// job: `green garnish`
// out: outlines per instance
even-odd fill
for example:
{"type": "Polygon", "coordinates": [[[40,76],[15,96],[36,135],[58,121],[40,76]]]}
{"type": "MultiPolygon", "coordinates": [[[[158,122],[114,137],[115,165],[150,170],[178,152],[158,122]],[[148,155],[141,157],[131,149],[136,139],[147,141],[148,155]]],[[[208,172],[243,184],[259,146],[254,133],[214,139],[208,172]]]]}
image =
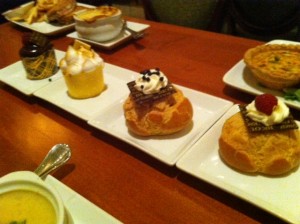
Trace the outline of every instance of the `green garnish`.
{"type": "Polygon", "coordinates": [[[8,224],[25,224],[28,222],[25,220],[21,221],[12,221],[8,224]]]}
{"type": "Polygon", "coordinates": [[[291,100],[300,101],[300,89],[292,88],[288,88],[283,90],[284,92],[284,98],[287,100],[291,100]]]}
{"type": "Polygon", "coordinates": [[[278,56],[273,56],[275,57],[271,60],[269,61],[272,63],[276,63],[280,61],[280,57],[278,56]]]}

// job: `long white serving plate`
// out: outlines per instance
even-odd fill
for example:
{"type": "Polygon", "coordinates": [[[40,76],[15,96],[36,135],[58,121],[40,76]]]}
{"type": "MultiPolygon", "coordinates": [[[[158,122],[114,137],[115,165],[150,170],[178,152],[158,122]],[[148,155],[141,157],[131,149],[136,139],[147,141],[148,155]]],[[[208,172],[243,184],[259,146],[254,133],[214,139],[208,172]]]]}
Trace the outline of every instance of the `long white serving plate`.
{"type": "MultiPolygon", "coordinates": [[[[44,100],[86,121],[92,126],[100,130],[108,133],[132,145],[165,163],[169,165],[174,165],[181,155],[199,139],[233,104],[232,102],[210,95],[181,86],[178,86],[191,101],[194,111],[193,122],[189,127],[182,131],[172,135],[156,137],[143,138],[131,135],[128,131],[125,122],[122,105],[129,94],[127,83],[134,80],[138,77],[139,73],[106,63],[104,69],[104,79],[107,88],[98,96],[91,98],[78,100],[70,97],[67,92],[67,87],[60,71],[58,73],[56,78],[52,77],[50,83],[48,79],[43,80],[33,81],[26,78],[22,64],[19,62],[5,68],[0,71],[0,80],[20,91],[28,95],[32,95],[44,100]]],[[[63,57],[64,52],[60,51],[55,51],[59,59],[63,57]]]]}
{"type": "MultiPolygon", "coordinates": [[[[231,109],[227,111],[211,129],[204,134],[201,139],[194,144],[179,160],[176,165],[179,169],[195,177],[205,181],[219,188],[259,207],[286,221],[294,223],[300,223],[300,211],[299,207],[300,197],[300,170],[298,169],[286,176],[274,177],[269,177],[261,175],[247,175],[234,170],[226,165],[219,156],[219,147],[218,142],[224,122],[231,116],[239,111],[238,106],[234,105],[231,109]]],[[[297,122],[299,128],[300,122],[297,122]]]]}
{"type": "Polygon", "coordinates": [[[45,181],[58,191],[58,192],[62,198],[64,204],[71,217],[74,224],[113,224],[121,224],[121,222],[114,217],[92,203],[85,198],[80,195],[53,177],[48,175],[45,181]]]}
{"type": "MultiPolygon", "coordinates": [[[[270,93],[276,96],[281,99],[289,106],[298,109],[300,109],[300,101],[285,100],[283,96],[285,94],[281,91],[272,90],[262,86],[255,80],[250,71],[246,66],[243,60],[240,60],[237,64],[230,69],[224,76],[223,79],[224,83],[225,83],[230,86],[245,92],[255,95],[259,95],[265,93],[270,93]]],[[[284,40],[273,40],[273,41],[266,43],[269,44],[300,44],[299,42],[288,41],[284,40]]]]}

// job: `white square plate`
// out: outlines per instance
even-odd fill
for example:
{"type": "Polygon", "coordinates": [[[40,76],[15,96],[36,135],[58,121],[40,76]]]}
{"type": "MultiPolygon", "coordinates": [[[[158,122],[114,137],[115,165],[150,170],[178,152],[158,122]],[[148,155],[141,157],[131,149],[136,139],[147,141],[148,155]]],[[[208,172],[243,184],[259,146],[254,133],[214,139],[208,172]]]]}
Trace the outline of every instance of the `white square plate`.
{"type": "Polygon", "coordinates": [[[62,198],[64,204],[71,217],[74,224],[96,224],[100,223],[111,224],[120,224],[121,222],[109,214],[92,203],[59,181],[53,177],[49,175],[45,181],[49,184],[54,188],[55,188],[62,198]]]}
{"type": "MultiPolygon", "coordinates": [[[[43,87],[44,87],[54,82],[58,79],[62,78],[62,75],[60,71],[59,71],[54,75],[48,78],[40,80],[33,80],[27,79],[26,74],[26,72],[21,61],[19,61],[6,67],[0,70],[0,81],[16,89],[26,95],[31,95],[36,91],[43,87]]],[[[65,53],[62,51],[55,50],[55,53],[57,61],[58,61],[63,57],[65,53]]]]}
{"type": "MultiPolygon", "coordinates": [[[[281,99],[288,105],[293,108],[300,109],[300,102],[298,101],[285,100],[283,96],[285,94],[281,91],[272,90],[262,86],[255,80],[250,71],[246,66],[243,60],[241,60],[224,75],[223,80],[226,84],[230,86],[238,89],[245,92],[256,95],[259,95],[263,93],[270,93],[276,96],[281,99]]],[[[282,40],[275,40],[267,43],[270,44],[300,44],[299,42],[288,41],[282,40]]]]}
{"type": "MultiPolygon", "coordinates": [[[[299,204],[300,200],[300,171],[299,169],[286,176],[276,177],[268,177],[261,175],[249,175],[240,173],[232,169],[223,163],[219,156],[218,150],[219,150],[218,140],[224,123],[228,118],[239,111],[238,106],[234,105],[231,109],[227,111],[225,115],[207,132],[202,137],[202,138],[193,145],[179,160],[176,165],[181,170],[222,189],[255,205],[263,209],[284,220],[295,223],[300,223],[300,208],[299,204]]],[[[297,123],[299,127],[300,122],[297,123]]]]}
{"type": "MultiPolygon", "coordinates": [[[[7,11],[1,14],[7,19],[7,20],[22,27],[27,28],[27,29],[41,33],[45,35],[56,35],[74,29],[75,23],[73,23],[65,25],[53,25],[49,23],[45,22],[37,22],[30,24],[25,23],[27,22],[19,21],[13,21],[12,18],[13,17],[24,14],[34,3],[35,2],[30,2],[25,4],[24,4],[19,7],[7,11]]],[[[89,7],[94,7],[92,6],[80,3],[77,4],[82,6],[89,7]]]]}
{"type": "Polygon", "coordinates": [[[123,107],[124,98],[116,102],[93,118],[88,121],[89,124],[122,140],[132,145],[148,154],[169,165],[174,165],[180,156],[192,145],[231,107],[233,103],[216,97],[193,90],[181,86],[177,86],[182,90],[185,95],[191,102],[194,110],[193,123],[189,128],[178,133],[171,135],[156,137],[140,137],[131,135],[128,131],[123,113],[123,107]]]}
{"type": "Polygon", "coordinates": [[[127,82],[131,81],[135,73],[131,71],[124,69],[119,68],[116,66],[106,63],[105,62],[104,73],[104,80],[106,88],[101,94],[95,97],[86,99],[74,99],[69,96],[67,92],[67,87],[63,78],[51,83],[48,85],[34,92],[33,95],[40,98],[53,104],[84,120],[88,120],[93,117],[97,114],[104,110],[117,100],[121,98],[125,98],[128,94],[127,82]]]}
{"type": "MultiPolygon", "coordinates": [[[[69,34],[66,36],[77,39],[99,47],[107,49],[111,49],[118,46],[126,41],[130,40],[132,38],[132,34],[128,31],[124,30],[115,38],[109,41],[103,42],[98,42],[94,41],[79,37],[76,31],[69,34]]],[[[127,21],[127,26],[131,29],[137,32],[144,32],[148,27],[149,29],[149,25],[145,24],[138,23],[132,22],[127,21]]]]}

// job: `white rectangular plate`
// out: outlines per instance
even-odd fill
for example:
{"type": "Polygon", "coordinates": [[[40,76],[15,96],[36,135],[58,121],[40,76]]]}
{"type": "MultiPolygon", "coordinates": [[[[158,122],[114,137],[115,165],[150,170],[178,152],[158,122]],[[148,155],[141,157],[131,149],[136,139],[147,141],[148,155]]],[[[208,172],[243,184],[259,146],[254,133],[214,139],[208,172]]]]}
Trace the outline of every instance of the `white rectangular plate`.
{"type": "MultiPolygon", "coordinates": [[[[26,95],[31,95],[36,91],[43,87],[50,84],[58,79],[62,78],[62,74],[59,70],[55,75],[45,79],[39,80],[31,80],[27,79],[26,74],[26,72],[21,61],[19,61],[6,67],[0,70],[0,81],[16,89],[26,95]]],[[[55,50],[55,53],[57,61],[58,61],[63,57],[65,53],[61,51],[55,50]]]]}
{"type": "Polygon", "coordinates": [[[67,210],[72,218],[73,224],[85,224],[89,223],[90,224],[102,223],[109,224],[117,224],[121,223],[121,222],[109,214],[92,203],[71,189],[53,177],[49,175],[45,181],[58,191],[62,199],[67,210]]]}
{"type": "Polygon", "coordinates": [[[190,127],[183,131],[176,134],[157,137],[140,137],[131,135],[128,131],[125,123],[125,119],[123,113],[123,107],[124,98],[116,102],[93,118],[88,121],[89,124],[118,138],[132,145],[148,154],[169,165],[174,165],[180,156],[197,140],[231,107],[233,103],[216,97],[193,90],[181,86],[177,86],[183,91],[185,95],[192,103],[194,112],[193,123],[190,127]]]}
{"type": "MultiPolygon", "coordinates": [[[[27,29],[41,33],[45,35],[55,35],[66,32],[70,30],[74,29],[75,23],[73,23],[65,25],[58,26],[45,22],[37,22],[30,24],[25,23],[27,22],[19,21],[14,21],[13,22],[12,17],[22,14],[27,11],[27,9],[31,7],[34,3],[35,2],[31,2],[24,4],[17,8],[10,10],[7,11],[1,14],[7,19],[7,20],[22,27],[27,28],[27,29]]],[[[80,5],[88,7],[94,7],[86,4],[78,3],[78,5],[80,5]]]]}
{"type": "MultiPolygon", "coordinates": [[[[118,46],[126,41],[130,40],[132,38],[132,34],[128,31],[124,30],[115,38],[109,41],[103,42],[98,42],[94,41],[79,37],[77,32],[76,31],[69,34],[66,36],[73,38],[78,39],[82,41],[86,42],[90,44],[98,46],[102,48],[111,49],[118,46]]],[[[127,26],[131,29],[137,32],[144,32],[148,27],[149,29],[149,25],[145,24],[138,23],[132,22],[127,21],[127,26]]]]}
{"type": "MultiPolygon", "coordinates": [[[[184,154],[179,160],[176,165],[181,170],[222,189],[255,205],[287,221],[295,223],[300,223],[300,211],[299,207],[300,197],[300,171],[299,169],[286,176],[276,177],[268,177],[260,175],[248,175],[240,173],[230,168],[222,162],[218,153],[219,147],[218,142],[224,122],[231,116],[239,111],[238,106],[235,105],[230,109],[225,114],[211,129],[184,154]]],[[[300,122],[297,123],[299,127],[300,122]]]]}
{"type": "Polygon", "coordinates": [[[106,88],[101,94],[95,97],[86,99],[74,99],[69,96],[67,92],[67,87],[63,78],[51,83],[48,85],[34,92],[33,95],[40,98],[53,104],[84,120],[88,120],[93,117],[97,114],[104,110],[117,100],[121,98],[125,98],[128,94],[127,82],[131,81],[135,73],[131,71],[124,69],[119,68],[116,66],[106,63],[105,62],[104,75],[104,80],[106,88]]]}
{"type": "MultiPolygon", "coordinates": [[[[284,93],[281,91],[277,91],[266,88],[261,85],[255,80],[250,71],[246,66],[243,60],[241,60],[224,75],[223,80],[226,84],[230,86],[238,89],[245,92],[256,95],[259,95],[263,93],[270,93],[277,96],[278,98],[282,99],[285,103],[291,107],[298,109],[300,109],[300,102],[296,101],[286,100],[284,98],[284,93]]],[[[270,44],[300,44],[299,42],[288,41],[282,40],[275,40],[267,43],[270,44]]]]}

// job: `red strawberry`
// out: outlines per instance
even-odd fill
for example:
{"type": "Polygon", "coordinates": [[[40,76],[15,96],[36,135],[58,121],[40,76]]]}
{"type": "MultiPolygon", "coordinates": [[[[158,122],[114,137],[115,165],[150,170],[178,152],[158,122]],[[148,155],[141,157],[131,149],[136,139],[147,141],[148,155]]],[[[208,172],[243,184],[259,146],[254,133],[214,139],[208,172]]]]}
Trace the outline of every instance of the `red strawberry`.
{"type": "Polygon", "coordinates": [[[257,109],[259,111],[268,115],[271,115],[273,111],[273,110],[277,105],[277,98],[274,96],[270,94],[264,94],[257,96],[255,99],[255,106],[257,109]]]}

